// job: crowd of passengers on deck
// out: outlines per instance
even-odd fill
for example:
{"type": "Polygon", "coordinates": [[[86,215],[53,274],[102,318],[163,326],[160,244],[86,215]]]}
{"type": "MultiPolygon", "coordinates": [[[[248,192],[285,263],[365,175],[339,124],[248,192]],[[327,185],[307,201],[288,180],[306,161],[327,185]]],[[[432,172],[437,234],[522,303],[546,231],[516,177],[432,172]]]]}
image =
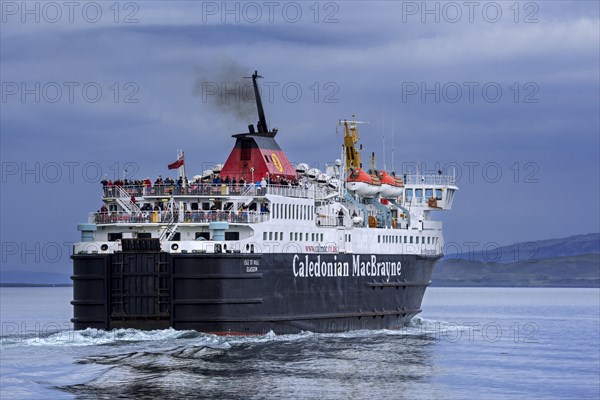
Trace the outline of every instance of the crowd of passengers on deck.
{"type": "MultiPolygon", "coordinates": [[[[142,180],[118,179],[114,181],[105,178],[101,181],[103,188],[105,197],[121,197],[121,190],[124,190],[129,196],[136,197],[151,195],[161,195],[202,194],[218,194],[223,190],[222,186],[225,185],[231,194],[241,193],[253,184],[247,181],[242,176],[238,179],[232,178],[228,175],[223,178],[219,176],[200,178],[188,182],[184,188],[182,176],[175,180],[169,177],[163,179],[160,174],[154,183],[148,178],[142,180]]],[[[281,176],[276,176],[270,175],[254,183],[255,188],[264,188],[268,185],[277,186],[299,186],[298,178],[287,179],[281,176]]]]}
{"type": "MultiPolygon", "coordinates": [[[[246,223],[259,222],[265,219],[270,211],[266,203],[260,204],[260,211],[257,210],[257,204],[253,203],[249,205],[241,205],[237,210],[233,210],[233,204],[230,203],[220,209],[213,203],[208,210],[188,210],[183,212],[183,222],[191,222],[202,223],[218,221],[225,221],[237,223],[246,223]]],[[[137,222],[160,223],[180,220],[179,210],[170,211],[162,202],[156,202],[153,207],[150,203],[146,203],[140,208],[140,212],[123,212],[111,211],[103,204],[94,217],[94,222],[99,224],[123,222],[137,222]]]]}

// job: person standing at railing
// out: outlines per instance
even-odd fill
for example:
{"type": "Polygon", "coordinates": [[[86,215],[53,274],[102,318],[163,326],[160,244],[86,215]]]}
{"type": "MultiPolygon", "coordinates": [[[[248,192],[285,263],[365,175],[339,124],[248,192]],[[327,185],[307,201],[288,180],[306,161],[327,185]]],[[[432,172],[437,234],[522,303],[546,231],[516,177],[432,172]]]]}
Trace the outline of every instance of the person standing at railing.
{"type": "Polygon", "coordinates": [[[162,195],[163,193],[164,182],[161,175],[159,175],[155,182],[155,194],[162,195]]]}
{"type": "Polygon", "coordinates": [[[149,177],[148,177],[143,181],[144,187],[143,195],[146,195],[151,193],[152,187],[152,183],[149,177]]]}
{"type": "Polygon", "coordinates": [[[105,223],[107,219],[107,216],[108,210],[105,204],[103,204],[100,209],[96,218],[97,222],[101,223],[105,223]]]}
{"type": "Polygon", "coordinates": [[[217,215],[217,208],[215,204],[213,203],[210,208],[209,211],[209,220],[212,222],[216,221],[217,215]]]}
{"type": "Polygon", "coordinates": [[[260,182],[261,193],[263,196],[266,192],[267,182],[265,178],[263,177],[260,182]]]}
{"type": "Polygon", "coordinates": [[[238,192],[237,182],[235,177],[233,177],[231,181],[231,186],[230,184],[231,189],[230,189],[232,194],[237,194],[238,192]]]}
{"type": "Polygon", "coordinates": [[[111,197],[115,197],[115,193],[117,192],[117,188],[115,184],[111,181],[113,180],[109,180],[107,185],[110,198],[111,197]]]}
{"type": "Polygon", "coordinates": [[[174,180],[172,184],[174,188],[172,192],[174,195],[179,194],[182,186],[181,179],[177,179],[179,180],[174,180]]]}

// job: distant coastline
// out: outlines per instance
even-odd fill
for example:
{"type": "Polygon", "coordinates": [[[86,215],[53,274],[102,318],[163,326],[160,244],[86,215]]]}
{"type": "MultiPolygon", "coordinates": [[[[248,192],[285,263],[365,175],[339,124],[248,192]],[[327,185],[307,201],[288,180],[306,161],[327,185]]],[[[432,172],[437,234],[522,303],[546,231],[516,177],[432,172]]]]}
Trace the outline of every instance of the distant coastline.
{"type": "Polygon", "coordinates": [[[434,270],[432,277],[432,286],[441,287],[519,287],[600,288],[600,234],[577,235],[564,238],[514,244],[509,246],[497,247],[487,252],[475,252],[447,255],[441,260],[434,270]]]}
{"type": "Polygon", "coordinates": [[[6,287],[4,288],[11,287],[72,287],[73,285],[72,283],[54,284],[43,284],[23,283],[0,283],[0,287],[6,287]]]}

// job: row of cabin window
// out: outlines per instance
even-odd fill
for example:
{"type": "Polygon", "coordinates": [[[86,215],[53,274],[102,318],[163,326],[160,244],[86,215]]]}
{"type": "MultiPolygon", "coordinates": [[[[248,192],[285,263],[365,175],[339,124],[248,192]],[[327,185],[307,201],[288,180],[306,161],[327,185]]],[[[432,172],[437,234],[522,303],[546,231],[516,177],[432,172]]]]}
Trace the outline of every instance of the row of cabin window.
{"type": "MultiPolygon", "coordinates": [[[[425,198],[428,199],[434,197],[434,189],[427,188],[429,189],[425,189],[425,198]]],[[[423,189],[414,189],[414,197],[419,198],[423,198],[423,189]]],[[[442,200],[442,193],[443,193],[442,189],[435,189],[435,198],[438,200],[442,200]]],[[[408,188],[406,189],[405,190],[405,196],[407,199],[413,197],[413,190],[412,188],[408,188]]]]}
{"type": "MultiPolygon", "coordinates": [[[[304,234],[303,232],[290,232],[289,241],[303,241],[305,240],[311,242],[323,242],[324,238],[323,233],[313,233],[309,234],[309,233],[304,234]]],[[[263,241],[283,240],[283,232],[263,232],[263,241]]]]}
{"type": "Polygon", "coordinates": [[[439,244],[439,238],[437,237],[402,236],[398,235],[378,235],[378,243],[405,244],[439,244]],[[414,242],[412,241],[414,237],[414,242]],[[421,238],[421,240],[418,239],[421,238]]]}
{"type": "MultiPolygon", "coordinates": [[[[240,236],[240,232],[236,231],[226,231],[225,234],[225,241],[235,241],[239,240],[240,236]]],[[[195,240],[202,238],[205,240],[210,240],[210,232],[195,232],[195,240]]],[[[117,233],[108,233],[108,241],[114,241],[122,239],[123,234],[121,232],[117,233]]],[[[152,234],[149,232],[138,232],[136,236],[138,239],[147,238],[152,238],[152,234]]],[[[181,232],[176,232],[172,237],[171,241],[181,241],[181,232]]],[[[279,232],[282,238],[284,233],[279,232]]]]}
{"type": "Polygon", "coordinates": [[[314,206],[310,205],[283,204],[278,203],[274,203],[274,207],[273,218],[276,219],[306,220],[310,220],[314,212],[314,206]]]}
{"type": "Polygon", "coordinates": [[[283,232],[263,232],[263,240],[265,241],[270,240],[268,241],[279,240],[283,240],[283,232]]]}

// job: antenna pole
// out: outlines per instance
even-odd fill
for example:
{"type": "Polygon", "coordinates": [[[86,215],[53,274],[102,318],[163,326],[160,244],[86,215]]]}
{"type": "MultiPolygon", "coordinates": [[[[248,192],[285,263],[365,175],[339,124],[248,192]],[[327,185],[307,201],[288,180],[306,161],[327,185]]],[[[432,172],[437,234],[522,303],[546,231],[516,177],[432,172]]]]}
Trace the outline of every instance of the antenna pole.
{"type": "Polygon", "coordinates": [[[395,124],[395,116],[392,121],[392,144],[391,155],[392,159],[391,162],[391,166],[392,172],[395,172],[394,159],[394,144],[395,130],[394,132],[395,124]]]}
{"type": "Polygon", "coordinates": [[[382,138],[382,144],[383,160],[384,170],[387,170],[386,161],[385,142],[385,112],[383,115],[383,120],[382,127],[383,131],[382,138]]]}
{"type": "Polygon", "coordinates": [[[185,163],[184,152],[181,148],[180,152],[181,154],[181,159],[184,161],[182,166],[183,168],[183,177],[182,184],[183,188],[186,188],[187,184],[186,170],[185,163]]]}

